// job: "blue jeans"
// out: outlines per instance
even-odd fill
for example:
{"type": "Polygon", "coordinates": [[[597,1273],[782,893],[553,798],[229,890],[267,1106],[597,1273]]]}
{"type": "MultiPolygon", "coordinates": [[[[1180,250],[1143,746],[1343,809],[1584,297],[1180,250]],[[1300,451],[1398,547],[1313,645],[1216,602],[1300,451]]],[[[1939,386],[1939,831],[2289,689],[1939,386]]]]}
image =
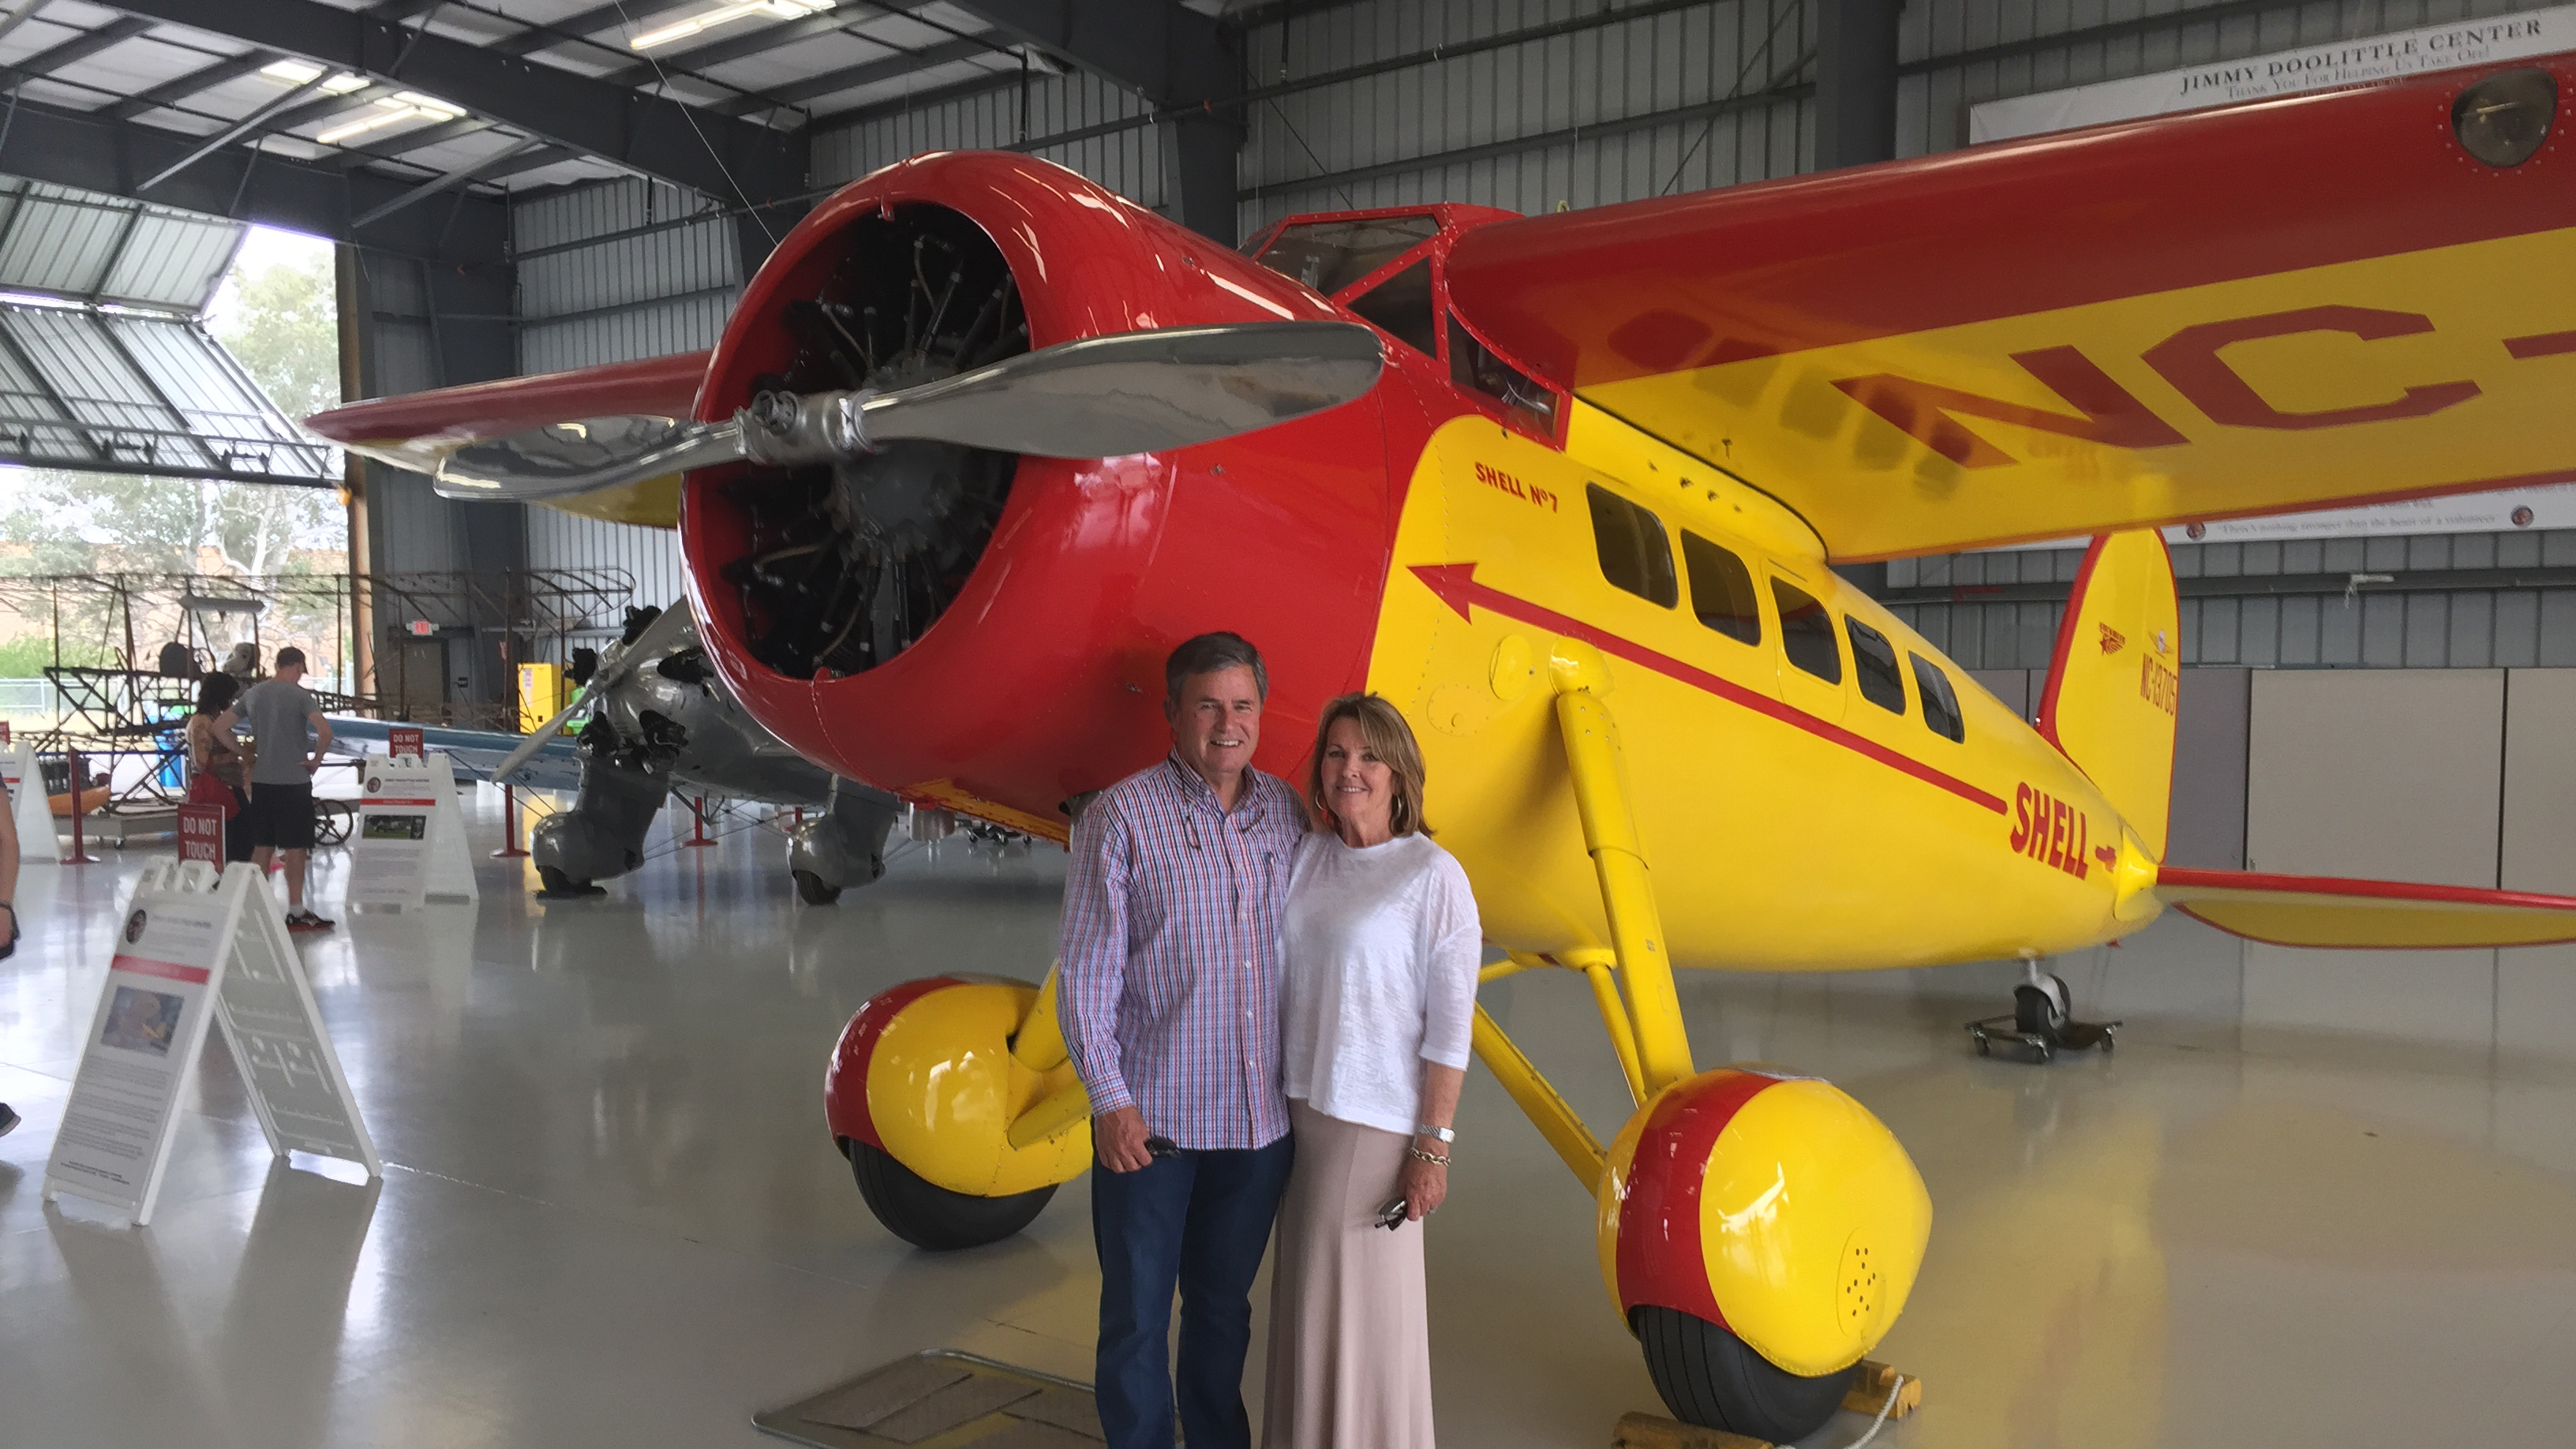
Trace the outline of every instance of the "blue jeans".
{"type": "Polygon", "coordinates": [[[1189,1449],[1250,1449],[1251,1432],[1241,1390],[1252,1322],[1248,1294],[1265,1251],[1293,1157],[1293,1140],[1285,1136],[1260,1149],[1185,1151],[1124,1175],[1095,1165],[1091,1175],[1095,1242],[1103,1275],[1095,1398],[1110,1449],[1173,1449],[1176,1379],[1178,1419],[1189,1449]],[[1183,1303],[1177,1376],[1166,1362],[1171,1305],[1176,1286],[1183,1303]]]}

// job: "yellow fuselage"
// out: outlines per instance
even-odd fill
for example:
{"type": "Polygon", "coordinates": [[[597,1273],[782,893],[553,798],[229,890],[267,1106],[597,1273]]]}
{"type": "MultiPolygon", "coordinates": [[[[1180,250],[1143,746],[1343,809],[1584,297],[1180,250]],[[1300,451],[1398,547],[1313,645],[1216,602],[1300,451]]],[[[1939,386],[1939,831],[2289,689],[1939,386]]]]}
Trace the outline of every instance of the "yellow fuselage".
{"type": "Polygon", "coordinates": [[[1480,416],[1453,420],[1433,435],[1408,489],[1367,680],[1413,719],[1426,757],[1429,821],[1475,882],[1488,940],[1513,952],[1555,954],[1608,943],[1600,889],[1583,844],[1548,672],[1558,639],[1580,639],[1606,655],[1636,818],[1675,966],[1749,970],[1858,970],[2052,954],[2128,934],[2152,917],[2152,858],[2081,771],[1963,671],[1829,568],[1813,530],[1784,506],[1715,469],[1576,400],[1563,452],[1480,416]],[[1641,505],[1660,521],[1678,576],[1670,607],[1611,583],[1597,549],[1589,486],[1641,505]],[[1695,614],[1685,530],[1743,561],[1760,611],[1760,642],[1743,643],[1695,614]],[[1784,650],[1776,580],[1813,598],[1829,613],[1842,679],[1831,683],[1792,664],[1784,650]],[[1858,690],[1848,618],[1893,642],[1905,699],[1899,714],[1858,690]],[[1965,738],[1954,742],[1929,727],[1910,655],[1943,672],[1957,696],[1965,738]]]}

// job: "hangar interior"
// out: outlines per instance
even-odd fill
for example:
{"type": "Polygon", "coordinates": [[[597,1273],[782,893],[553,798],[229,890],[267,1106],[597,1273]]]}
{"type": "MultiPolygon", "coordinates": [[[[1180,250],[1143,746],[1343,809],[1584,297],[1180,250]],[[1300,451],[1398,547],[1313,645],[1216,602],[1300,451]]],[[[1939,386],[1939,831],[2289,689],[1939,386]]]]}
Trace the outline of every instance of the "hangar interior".
{"type": "MultiPolygon", "coordinates": [[[[0,408],[0,458],[97,469],[156,437],[199,440],[206,476],[301,476],[310,442],[268,433],[274,408],[154,396],[153,383],[205,363],[179,320],[213,284],[190,238],[252,222],[338,242],[344,380],[352,401],[711,348],[748,280],[795,221],[841,185],[922,151],[992,147],[1050,160],[1228,246],[1296,214],[1453,201],[1545,214],[1963,148],[1974,104],[2432,26],[2569,12],[2487,0],[774,0],[762,7],[635,0],[21,0],[0,9],[0,408]],[[94,275],[47,279],[11,262],[48,214],[116,242],[94,275]],[[41,328],[101,367],[78,384],[33,352],[41,328]]],[[[823,1126],[816,1084],[841,1027],[874,992],[929,972],[1042,976],[1056,948],[1063,852],[950,837],[899,843],[882,880],[828,908],[798,905],[767,824],[694,851],[674,810],[613,900],[549,909],[506,840],[502,795],[483,786],[465,804],[482,903],[350,919],[303,958],[388,1170],[376,1185],[271,1165],[237,1070],[210,1044],[152,1227],[112,1231],[37,1192],[126,896],[152,851],[20,871],[26,939],[0,970],[0,1096],[27,1119],[0,1147],[0,1442],[463,1445],[763,1443],[749,1416],[906,1353],[946,1347],[1087,1381],[1097,1275],[1079,1183],[1012,1241],[951,1256],[914,1251],[870,1218],[823,1126]]],[[[2240,941],[2173,913],[2136,938],[2057,962],[2084,1015],[2124,1021],[2118,1052],[2037,1069],[1971,1055],[1960,1023],[2008,1005],[2015,963],[1834,975],[1686,974],[1681,1001],[1705,1061],[1775,1061],[1834,1080],[1890,1124],[1920,1163],[1939,1215],[1913,1305],[1876,1355],[1925,1380],[1926,1407],[1878,1440],[1903,1446],[2558,1443],[2576,1396],[2576,948],[2318,952],[2240,941]]],[[[2183,678],[2173,860],[2191,865],[2576,895],[2576,531],[2544,522],[2478,531],[2177,543],[2183,678]]],[[[1488,1076],[1470,1074],[1452,1208],[1428,1236],[1440,1432],[1457,1443],[1595,1444],[1657,1393],[1600,1288],[1589,1201],[1488,1076]]],[[[684,593],[674,535],[527,505],[442,499],[421,476],[348,459],[352,555],[377,573],[624,570],[644,606],[684,593]]],[[[1848,575],[2025,719],[2034,711],[2082,550],[2043,547],[1861,564],[1848,575]]],[[[1480,997],[1606,1141],[1630,1106],[1581,984],[1551,973],[1494,982],[1480,997]]],[[[460,690],[502,699],[508,671],[479,653],[460,690]]],[[[1847,1413],[1805,1442],[1847,1445],[1869,1424],[1847,1413]]],[[[336,900],[347,865],[324,853],[314,890],[336,900]]]]}

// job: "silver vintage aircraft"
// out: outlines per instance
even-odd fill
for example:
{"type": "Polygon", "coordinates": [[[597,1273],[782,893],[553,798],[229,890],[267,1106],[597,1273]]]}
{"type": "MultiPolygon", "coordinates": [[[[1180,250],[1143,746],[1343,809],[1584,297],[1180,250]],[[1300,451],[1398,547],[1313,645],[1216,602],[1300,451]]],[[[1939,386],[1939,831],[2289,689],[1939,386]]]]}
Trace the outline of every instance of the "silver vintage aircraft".
{"type": "MultiPolygon", "coordinates": [[[[463,772],[498,783],[577,792],[574,803],[537,823],[529,846],[547,899],[569,899],[604,894],[597,882],[637,869],[651,823],[674,791],[803,808],[817,812],[792,832],[789,863],[799,894],[807,903],[830,904],[849,886],[868,884],[882,875],[885,840],[902,807],[892,796],[831,774],[794,753],[741,710],[705,659],[686,603],[663,610],[631,610],[626,635],[607,654],[579,700],[530,735],[424,726],[424,743],[447,753],[463,772]],[[585,710],[591,716],[576,734],[561,733],[568,721],[585,710]]],[[[356,750],[390,741],[389,721],[334,716],[334,740],[356,750]]]]}

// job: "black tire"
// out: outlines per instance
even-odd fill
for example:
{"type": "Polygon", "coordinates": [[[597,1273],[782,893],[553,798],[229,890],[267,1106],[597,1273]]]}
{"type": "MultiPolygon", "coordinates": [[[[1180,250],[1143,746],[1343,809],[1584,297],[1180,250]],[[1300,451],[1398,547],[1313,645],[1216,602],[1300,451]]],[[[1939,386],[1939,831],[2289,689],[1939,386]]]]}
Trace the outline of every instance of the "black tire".
{"type": "Polygon", "coordinates": [[[1838,1410],[1854,1376],[1852,1368],[1814,1378],[1796,1375],[1774,1366],[1730,1332],[1679,1310],[1643,1305],[1632,1312],[1632,1324],[1658,1392],[1675,1417],[1687,1423],[1782,1444],[1804,1438],[1823,1425],[1838,1410]]]}
{"type": "Polygon", "coordinates": [[[845,1143],[857,1183],[871,1211],[887,1229],[914,1246],[933,1251],[950,1251],[992,1244],[1019,1232],[1037,1217],[1056,1191],[1054,1186],[1006,1197],[986,1198],[951,1192],[922,1179],[880,1148],[856,1141],[845,1143]]]}
{"type": "Polygon", "coordinates": [[[843,891],[843,887],[825,884],[819,875],[812,871],[797,870],[792,873],[799,899],[810,905],[829,905],[837,902],[843,891]]]}
{"type": "Polygon", "coordinates": [[[589,881],[575,881],[559,868],[551,865],[539,865],[537,869],[542,885],[537,897],[551,900],[593,898],[606,895],[605,888],[589,881]]]}

